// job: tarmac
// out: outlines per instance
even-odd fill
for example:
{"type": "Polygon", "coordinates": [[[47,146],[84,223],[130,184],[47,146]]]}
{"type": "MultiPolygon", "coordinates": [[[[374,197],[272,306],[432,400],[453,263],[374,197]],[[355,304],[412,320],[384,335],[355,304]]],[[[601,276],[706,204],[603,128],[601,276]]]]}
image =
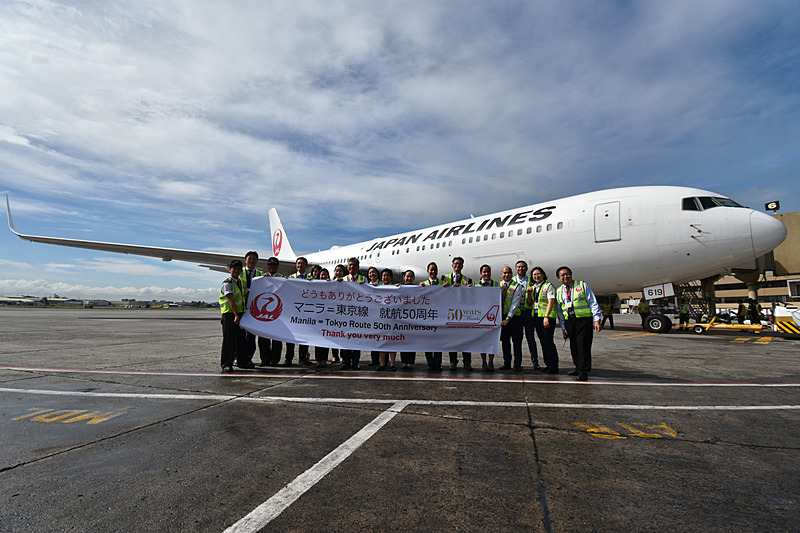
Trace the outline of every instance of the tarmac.
{"type": "Polygon", "coordinates": [[[429,373],[421,353],[412,372],[377,372],[366,366],[369,355],[363,353],[361,372],[295,366],[219,373],[220,328],[218,310],[0,309],[0,531],[317,531],[544,531],[800,531],[800,340],[776,334],[674,332],[658,335],[641,330],[636,316],[616,316],[617,327],[595,335],[591,379],[580,383],[565,373],[572,368],[568,346],[557,340],[562,373],[552,376],[533,371],[526,347],[523,372],[480,372],[480,355],[472,354],[477,370],[429,373]]]}

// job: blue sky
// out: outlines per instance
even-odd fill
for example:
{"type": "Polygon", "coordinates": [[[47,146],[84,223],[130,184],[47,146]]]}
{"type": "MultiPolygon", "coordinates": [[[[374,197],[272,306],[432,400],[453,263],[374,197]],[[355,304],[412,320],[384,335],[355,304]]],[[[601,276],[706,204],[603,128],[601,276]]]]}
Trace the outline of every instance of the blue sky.
{"type": "MultiPolygon", "coordinates": [[[[512,2],[337,2],[81,1],[7,0],[0,5],[0,189],[9,192],[16,229],[26,233],[203,250],[268,253],[268,208],[277,207],[296,252],[307,252],[466,217],[608,187],[657,184],[700,186],[762,210],[764,202],[779,199],[784,213],[800,209],[800,5],[796,1],[512,2]]],[[[28,243],[0,230],[0,294],[59,295],[77,297],[216,300],[222,275],[189,264],[28,243]]]]}

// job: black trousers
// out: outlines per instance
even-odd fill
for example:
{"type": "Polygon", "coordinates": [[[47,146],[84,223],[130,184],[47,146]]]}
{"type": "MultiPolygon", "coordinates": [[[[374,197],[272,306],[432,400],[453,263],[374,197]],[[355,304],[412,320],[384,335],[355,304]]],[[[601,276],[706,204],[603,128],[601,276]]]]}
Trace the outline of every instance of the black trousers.
{"type": "Polygon", "coordinates": [[[523,326],[523,320],[521,316],[514,316],[509,321],[507,325],[501,328],[501,343],[504,365],[508,367],[512,366],[512,358],[511,347],[513,343],[513,368],[521,368],[522,354],[523,326]]]}
{"type": "Polygon", "coordinates": [[[437,370],[441,369],[442,361],[442,352],[425,352],[426,360],[429,368],[433,370],[437,370]]]}
{"type": "Polygon", "coordinates": [[[523,330],[529,349],[531,356],[531,360],[534,366],[538,366],[538,354],[535,339],[535,331],[534,318],[532,314],[532,310],[524,308],[521,310],[522,326],[523,330]]]}
{"type": "Polygon", "coordinates": [[[221,349],[221,357],[220,361],[221,367],[232,366],[237,353],[246,353],[246,349],[244,336],[244,332],[235,321],[235,316],[233,312],[222,314],[221,319],[222,331],[223,337],[221,349]]]}
{"type": "MultiPolygon", "coordinates": [[[[303,362],[309,359],[309,345],[298,345],[298,357],[299,361],[303,362]]],[[[286,346],[285,363],[291,363],[294,357],[294,348],[295,344],[286,342],[286,346]]]]}
{"type": "Polygon", "coordinates": [[[582,317],[580,318],[570,318],[565,321],[566,329],[570,344],[570,349],[574,365],[579,374],[589,373],[592,367],[591,354],[591,348],[594,330],[594,323],[592,317],[582,317]]]}
{"type": "Polygon", "coordinates": [[[401,364],[403,363],[408,364],[414,364],[415,362],[416,352],[400,352],[400,356],[401,364]]]}
{"type": "Polygon", "coordinates": [[[318,362],[323,362],[327,361],[329,352],[329,348],[325,347],[315,347],[315,360],[318,362]]]}
{"type": "Polygon", "coordinates": [[[609,315],[603,315],[602,326],[603,327],[605,327],[606,320],[609,320],[610,324],[610,329],[614,329],[614,323],[613,314],[609,315]]]}
{"type": "Polygon", "coordinates": [[[353,367],[357,367],[359,364],[360,356],[361,352],[358,350],[348,350],[340,349],[340,354],[342,359],[343,365],[353,367]]]}
{"type": "Polygon", "coordinates": [[[261,363],[267,365],[274,365],[279,364],[283,342],[267,338],[257,336],[245,330],[245,342],[247,349],[247,360],[251,362],[255,353],[257,343],[261,363]]]}
{"type": "MultiPolygon", "coordinates": [[[[462,352],[463,363],[465,367],[471,367],[471,353],[466,352],[462,352]]],[[[458,360],[458,352],[449,352],[449,359],[451,364],[457,364],[458,360]]]]}
{"type": "Polygon", "coordinates": [[[534,326],[542,348],[544,365],[548,370],[555,371],[559,369],[559,362],[557,350],[554,340],[557,318],[549,318],[549,327],[544,327],[543,317],[533,317],[534,326]]]}

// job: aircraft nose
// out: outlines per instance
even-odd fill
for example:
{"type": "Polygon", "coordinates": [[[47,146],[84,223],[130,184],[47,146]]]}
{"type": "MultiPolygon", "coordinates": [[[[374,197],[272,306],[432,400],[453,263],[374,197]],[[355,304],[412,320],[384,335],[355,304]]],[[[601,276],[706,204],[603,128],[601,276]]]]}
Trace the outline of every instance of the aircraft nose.
{"type": "Polygon", "coordinates": [[[769,215],[755,211],[752,211],[750,217],[751,233],[753,246],[755,257],[760,257],[768,252],[772,250],[783,242],[787,235],[787,229],[781,221],[769,215]]]}

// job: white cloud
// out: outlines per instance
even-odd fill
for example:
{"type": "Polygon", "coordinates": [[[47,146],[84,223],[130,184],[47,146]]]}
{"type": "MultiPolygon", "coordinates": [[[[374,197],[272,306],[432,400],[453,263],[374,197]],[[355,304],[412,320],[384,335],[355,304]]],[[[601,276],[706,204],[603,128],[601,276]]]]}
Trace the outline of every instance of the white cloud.
{"type": "Polygon", "coordinates": [[[169,287],[151,286],[141,287],[93,286],[78,284],[70,284],[61,282],[53,283],[40,279],[0,279],[0,294],[13,295],[27,295],[39,297],[49,297],[56,294],[62,297],[81,299],[105,299],[115,301],[119,301],[123,299],[214,302],[218,300],[220,288],[194,289],[179,287],[169,287]]]}

